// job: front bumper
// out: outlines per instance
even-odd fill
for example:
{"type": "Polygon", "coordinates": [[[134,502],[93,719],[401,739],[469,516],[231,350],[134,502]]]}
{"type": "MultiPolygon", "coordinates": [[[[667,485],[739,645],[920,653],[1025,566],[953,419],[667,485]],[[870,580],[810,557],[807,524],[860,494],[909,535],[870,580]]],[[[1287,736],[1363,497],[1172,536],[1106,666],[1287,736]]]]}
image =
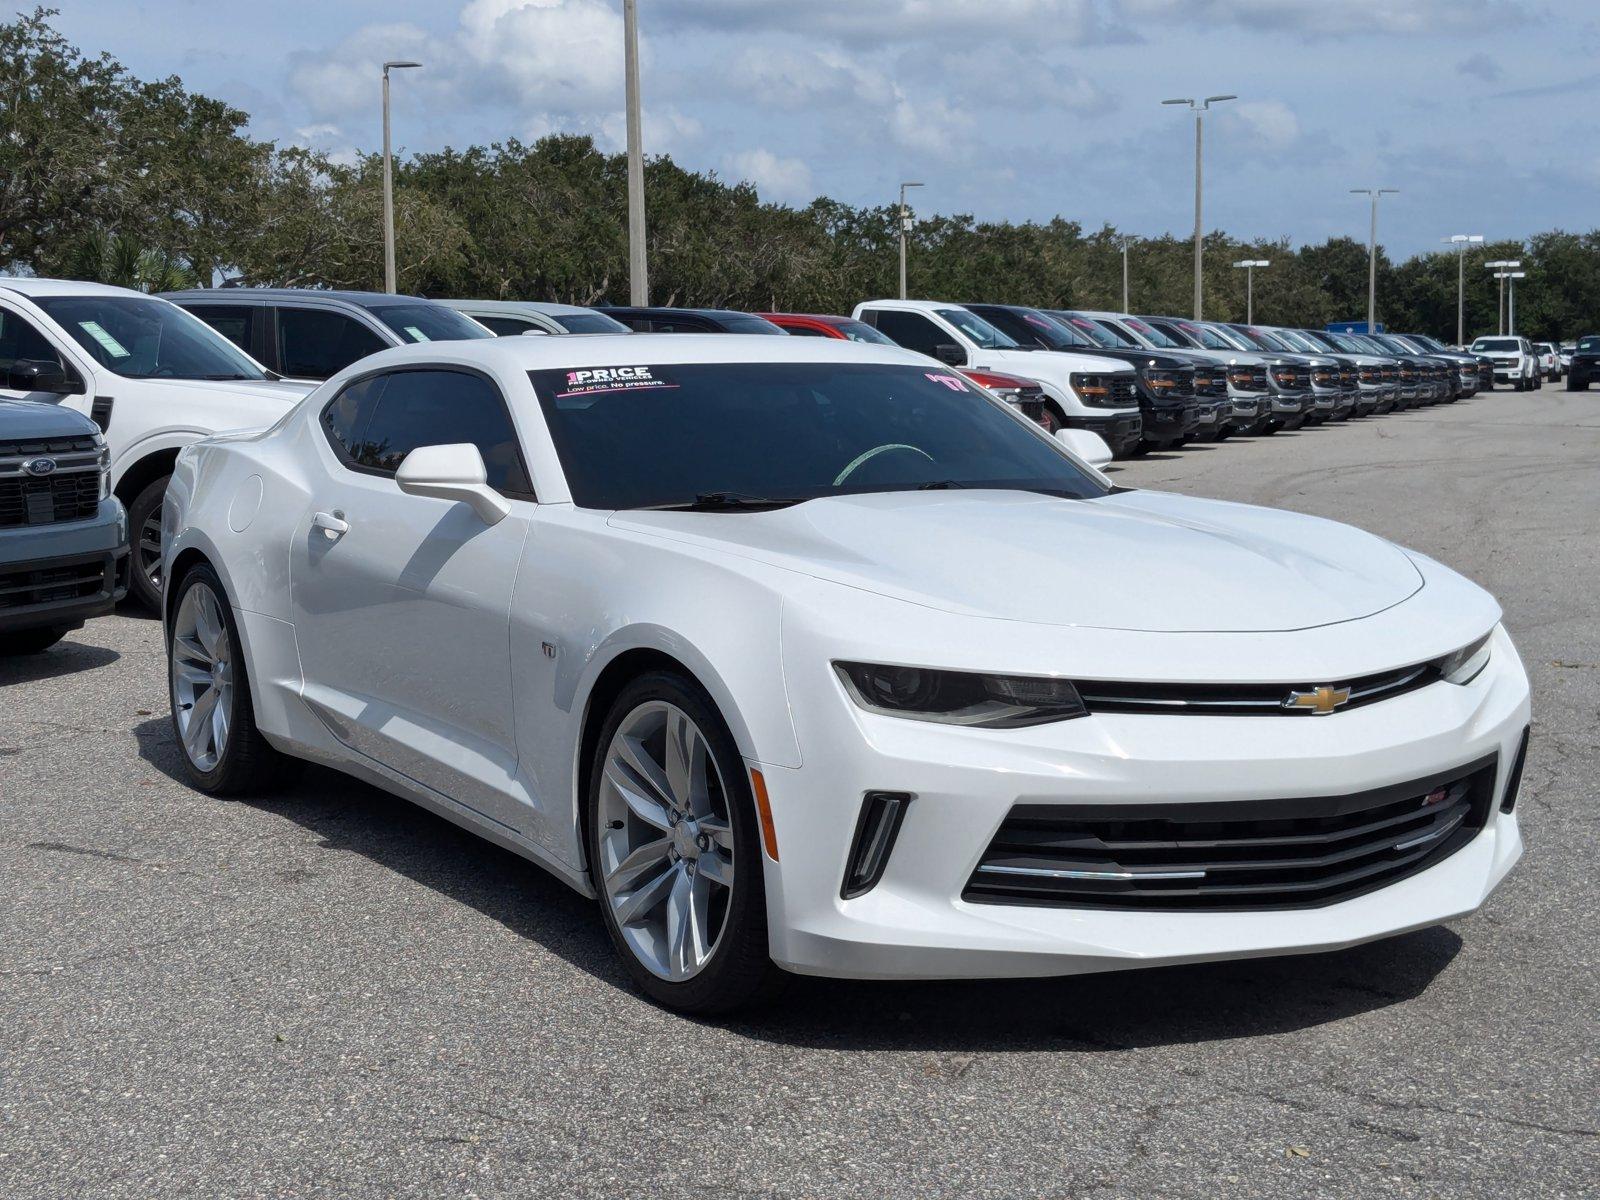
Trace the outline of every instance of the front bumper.
{"type": "Polygon", "coordinates": [[[1149,404],[1141,407],[1143,422],[1142,436],[1145,440],[1160,443],[1171,443],[1193,434],[1199,425],[1201,408],[1195,404],[1149,404]]]}
{"type": "Polygon", "coordinates": [[[1125,454],[1139,443],[1142,433],[1142,417],[1139,411],[1119,411],[1105,414],[1068,414],[1064,419],[1066,427],[1091,431],[1102,437],[1115,455],[1125,454]]]}
{"type": "Polygon", "coordinates": [[[1310,392],[1274,392],[1270,399],[1272,415],[1278,417],[1293,417],[1308,414],[1314,403],[1310,392]]]}
{"type": "Polygon", "coordinates": [[[1328,717],[1096,716],[1013,731],[976,730],[868,714],[855,706],[821,663],[789,682],[816,702],[793,707],[804,763],[798,768],[761,766],[771,798],[782,862],[766,864],[771,951],[778,964],[801,973],[878,979],[1052,976],[1167,964],[1335,949],[1454,919],[1475,910],[1511,869],[1523,850],[1515,812],[1499,811],[1529,715],[1527,677],[1504,631],[1497,631],[1490,667],[1465,688],[1442,683],[1328,717]],[[1353,794],[1462,767],[1498,755],[1498,767],[1486,824],[1468,843],[1434,865],[1372,892],[1320,906],[1293,909],[1148,911],[968,902],[961,896],[991,838],[1016,804],[1125,806],[1133,819],[1144,804],[1353,794]],[[912,795],[880,882],[864,894],[844,900],[840,888],[864,793],[878,788],[912,795]]]}
{"type": "Polygon", "coordinates": [[[127,521],[121,502],[114,497],[101,501],[95,517],[89,520],[7,528],[0,537],[0,633],[38,628],[77,628],[90,619],[108,612],[125,596],[128,584],[129,554],[127,521]]]}
{"type": "Polygon", "coordinates": [[[1235,431],[1253,428],[1270,409],[1270,403],[1264,395],[1236,394],[1230,397],[1230,408],[1227,418],[1228,428],[1235,431]]]}

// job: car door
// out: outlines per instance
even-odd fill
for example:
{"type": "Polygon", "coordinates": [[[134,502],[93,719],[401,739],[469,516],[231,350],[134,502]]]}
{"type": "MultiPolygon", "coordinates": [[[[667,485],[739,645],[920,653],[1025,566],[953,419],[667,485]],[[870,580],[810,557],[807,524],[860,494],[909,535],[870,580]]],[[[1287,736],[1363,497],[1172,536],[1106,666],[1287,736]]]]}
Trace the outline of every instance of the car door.
{"type": "Polygon", "coordinates": [[[864,310],[860,318],[903,347],[956,366],[970,365],[971,359],[959,336],[931,317],[919,312],[886,308],[864,310]],[[953,348],[958,352],[954,355],[947,348],[941,356],[941,347],[953,348]]]}
{"type": "Polygon", "coordinates": [[[430,365],[377,373],[352,381],[327,403],[321,415],[305,510],[299,517],[291,549],[292,604],[306,700],[339,739],[352,749],[504,825],[525,832],[530,825],[529,798],[518,778],[509,659],[509,605],[533,499],[523,455],[504,396],[488,376],[463,368],[430,365]],[[488,483],[513,502],[507,518],[488,525],[466,504],[401,493],[394,474],[407,453],[420,445],[475,443],[484,459],[488,483]]]}

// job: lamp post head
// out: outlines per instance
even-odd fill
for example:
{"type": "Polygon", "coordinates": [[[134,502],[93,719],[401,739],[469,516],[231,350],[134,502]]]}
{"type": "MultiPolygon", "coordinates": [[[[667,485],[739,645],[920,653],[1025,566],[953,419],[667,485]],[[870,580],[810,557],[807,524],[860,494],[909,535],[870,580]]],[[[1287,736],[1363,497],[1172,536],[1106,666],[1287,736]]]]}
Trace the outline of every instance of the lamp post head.
{"type": "Polygon", "coordinates": [[[406,60],[393,60],[382,63],[383,72],[387,75],[391,70],[396,69],[418,68],[422,66],[421,62],[406,60]]]}
{"type": "Polygon", "coordinates": [[[1270,260],[1242,260],[1231,264],[1236,268],[1265,268],[1270,266],[1270,260]]]}
{"type": "Polygon", "coordinates": [[[1194,106],[1196,102],[1191,98],[1179,98],[1175,99],[1167,99],[1160,102],[1164,105],[1183,105],[1194,106]]]}
{"type": "Polygon", "coordinates": [[[1223,94],[1206,97],[1203,103],[1205,107],[1209,107],[1212,103],[1233,100],[1239,98],[1234,94],[1223,94]]]}

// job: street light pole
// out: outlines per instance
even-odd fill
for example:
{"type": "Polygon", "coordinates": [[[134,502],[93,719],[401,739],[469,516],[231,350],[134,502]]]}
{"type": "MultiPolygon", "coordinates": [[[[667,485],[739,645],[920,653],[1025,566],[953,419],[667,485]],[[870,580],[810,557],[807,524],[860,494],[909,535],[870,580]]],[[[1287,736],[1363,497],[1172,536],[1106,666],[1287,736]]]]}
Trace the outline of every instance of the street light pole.
{"type": "Polygon", "coordinates": [[[1499,282],[1499,296],[1497,304],[1497,334],[1505,335],[1505,303],[1506,287],[1505,280],[1510,277],[1508,272],[1519,269],[1522,265],[1520,260],[1497,260],[1484,264],[1485,268],[1497,272],[1494,276],[1499,282]]]}
{"type": "Polygon", "coordinates": [[[1458,317],[1457,346],[1465,346],[1464,329],[1464,258],[1469,244],[1483,243],[1484,239],[1482,235],[1472,235],[1458,234],[1442,240],[1445,244],[1451,244],[1456,248],[1458,255],[1458,317]]]}
{"type": "Polygon", "coordinates": [[[1232,93],[1208,97],[1198,102],[1192,98],[1167,99],[1161,102],[1165,105],[1187,105],[1195,114],[1195,198],[1193,307],[1195,320],[1202,320],[1203,219],[1202,207],[1203,116],[1213,103],[1237,99],[1232,93]]]}
{"type": "Polygon", "coordinates": [[[1367,330],[1368,335],[1375,332],[1376,251],[1377,215],[1379,197],[1384,194],[1398,194],[1398,189],[1387,188],[1350,189],[1351,194],[1365,194],[1371,198],[1371,219],[1369,239],[1369,296],[1367,330]]]}
{"type": "Polygon", "coordinates": [[[623,0],[625,43],[625,79],[629,244],[630,303],[635,306],[647,306],[649,290],[646,245],[646,223],[642,145],[642,121],[636,0],[623,0]]]}
{"type": "Polygon", "coordinates": [[[384,291],[392,295],[396,290],[396,269],[393,200],[390,101],[390,70],[421,67],[417,61],[387,61],[382,64],[383,229],[384,247],[384,291]]]}
{"type": "Polygon", "coordinates": [[[1525,272],[1519,271],[1511,271],[1498,274],[1497,278],[1510,281],[1509,288],[1509,303],[1506,336],[1515,336],[1515,281],[1525,277],[1525,272]]]}
{"type": "Polygon", "coordinates": [[[1245,269],[1247,274],[1247,317],[1246,324],[1253,324],[1253,270],[1257,268],[1265,268],[1270,267],[1270,260],[1242,260],[1231,264],[1236,268],[1245,269]]]}
{"type": "Polygon", "coordinates": [[[900,184],[898,213],[899,231],[899,295],[902,300],[907,299],[907,243],[911,220],[910,214],[906,204],[906,193],[908,188],[923,187],[924,183],[907,181],[900,184]]]}
{"type": "Polygon", "coordinates": [[[1121,245],[1122,271],[1122,313],[1131,313],[1129,278],[1129,252],[1130,242],[1129,238],[1123,238],[1121,245]]]}

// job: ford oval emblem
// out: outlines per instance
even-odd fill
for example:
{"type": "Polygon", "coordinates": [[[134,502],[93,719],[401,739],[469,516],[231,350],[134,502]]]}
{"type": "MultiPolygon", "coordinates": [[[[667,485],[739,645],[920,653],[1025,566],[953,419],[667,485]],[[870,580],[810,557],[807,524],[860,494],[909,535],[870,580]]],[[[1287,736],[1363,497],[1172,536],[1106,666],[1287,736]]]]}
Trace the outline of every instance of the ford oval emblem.
{"type": "Polygon", "coordinates": [[[23,471],[32,477],[44,477],[53,474],[57,468],[57,461],[51,458],[42,457],[27,461],[22,464],[23,471]]]}

